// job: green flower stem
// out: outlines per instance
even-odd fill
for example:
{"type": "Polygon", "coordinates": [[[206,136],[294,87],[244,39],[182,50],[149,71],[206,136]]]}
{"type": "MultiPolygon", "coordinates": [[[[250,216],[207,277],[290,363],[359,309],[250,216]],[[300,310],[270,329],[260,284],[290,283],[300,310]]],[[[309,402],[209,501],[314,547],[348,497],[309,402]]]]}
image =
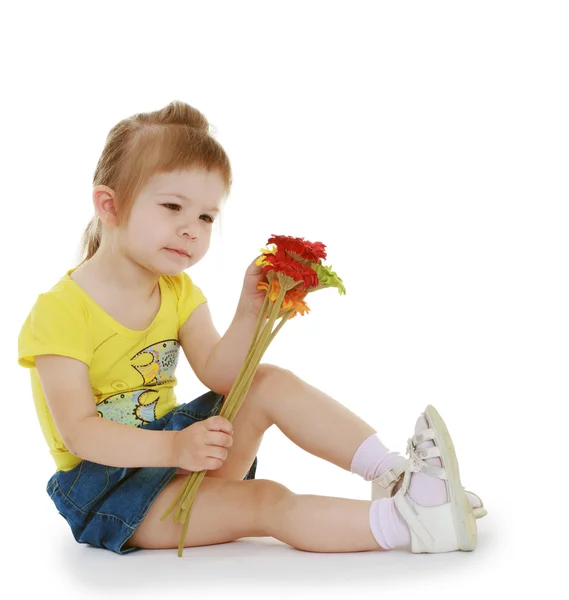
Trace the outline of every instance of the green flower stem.
{"type": "MultiPolygon", "coordinates": [[[[180,491],[169,507],[162,516],[160,520],[163,520],[173,511],[177,504],[184,502],[184,501],[191,490],[193,486],[192,484],[196,481],[201,473],[206,473],[205,469],[204,471],[198,472],[194,472],[188,475],[185,483],[182,487],[180,491]]],[[[175,514],[173,518],[175,522],[180,522],[180,516],[181,512],[179,508],[175,514]]]]}
{"type": "Polygon", "coordinates": [[[201,481],[207,472],[207,470],[202,470],[202,471],[193,473],[190,477],[190,480],[185,484],[186,492],[182,497],[180,501],[180,507],[178,510],[178,522],[184,522],[184,513],[190,504],[188,499],[192,494],[192,490],[197,489],[199,483],[196,485],[197,480],[201,481]]]}
{"type": "MultiPolygon", "coordinates": [[[[185,486],[182,486],[181,490],[179,492],[169,507],[162,516],[161,519],[162,521],[166,519],[167,517],[173,510],[183,496],[185,491],[185,486]]],[[[192,475],[188,475],[188,477],[193,477],[193,473],[192,475]]]]}
{"type": "Polygon", "coordinates": [[[265,319],[266,308],[269,300],[267,295],[255,329],[255,334],[251,343],[246,357],[239,373],[229,393],[225,399],[221,415],[225,416],[223,411],[228,405],[233,403],[233,399],[236,393],[243,376],[247,370],[254,354],[254,350],[257,344],[264,334],[266,329],[273,326],[270,321],[265,324],[260,333],[262,323],[265,319]]]}
{"type": "MultiPolygon", "coordinates": [[[[266,326],[266,317],[267,309],[269,302],[269,291],[267,291],[256,326],[250,346],[246,357],[243,364],[242,373],[246,369],[249,361],[253,353],[253,349],[264,329],[263,325],[266,326]]],[[[238,381],[241,371],[237,379],[238,381]]]]}
{"type": "MultiPolygon", "coordinates": [[[[166,519],[168,515],[172,512],[178,503],[183,503],[187,499],[193,484],[197,479],[199,474],[203,472],[205,477],[206,470],[199,472],[195,472],[187,476],[186,481],[177,495],[171,504],[162,516],[161,520],[166,519]]],[[[269,298],[268,291],[256,325],[253,340],[256,340],[264,320],[269,298]]],[[[241,374],[247,368],[250,357],[252,354],[252,348],[253,344],[250,348],[244,364],[236,381],[239,381],[241,374]]],[[[174,519],[176,523],[181,515],[180,511],[179,509],[174,519]]],[[[224,405],[227,403],[228,398],[226,398],[224,405]]],[[[229,394],[234,390],[235,384],[229,394]]]]}
{"type": "MultiPolygon", "coordinates": [[[[247,368],[243,376],[238,378],[235,396],[242,402],[249,387],[252,381],[251,375],[254,374],[269,339],[274,324],[278,316],[283,298],[286,293],[285,288],[281,289],[278,297],[272,308],[267,325],[263,330],[257,344],[254,344],[254,350],[250,359],[250,363],[247,368]]],[[[228,411],[232,411],[236,403],[234,401],[224,404],[224,409],[227,405],[228,411]]]]}
{"type": "MultiPolygon", "coordinates": [[[[187,517],[184,522],[178,548],[178,557],[182,557],[183,553],[184,543],[186,536],[190,520],[189,518],[189,514],[187,514],[187,517]]],[[[193,505],[193,499],[194,499],[197,492],[197,485],[194,494],[191,496],[193,505]]],[[[203,475],[198,482],[198,487],[203,477],[203,475]]],[[[200,476],[203,472],[205,477],[205,471],[198,473],[200,476]]],[[[189,513],[189,509],[188,512],[189,513]]]]}
{"type": "MultiPolygon", "coordinates": [[[[272,333],[269,339],[267,340],[257,358],[255,367],[250,370],[250,374],[245,385],[245,389],[248,390],[251,384],[257,368],[262,358],[268,347],[284,324],[291,316],[294,312],[294,309],[289,311],[284,315],[279,324],[272,333]]],[[[227,416],[228,420],[233,421],[238,411],[239,405],[240,404],[236,404],[233,408],[233,412],[227,416]]],[[[257,345],[257,352],[259,349],[259,345],[257,345]]]]}
{"type": "MultiPolygon", "coordinates": [[[[253,378],[264,353],[278,332],[295,310],[288,311],[281,320],[273,333],[272,328],[281,310],[281,305],[287,290],[282,287],[278,297],[271,309],[268,322],[265,323],[267,307],[269,302],[269,295],[268,290],[257,322],[252,342],[241,370],[222,406],[220,415],[232,421],[235,417],[252,383],[253,378]]],[[[189,524],[191,511],[199,486],[208,470],[204,470],[190,474],[181,491],[161,518],[162,521],[170,514],[176,505],[180,504],[174,520],[183,522],[183,528],[178,549],[178,556],[182,557],[185,538],[189,524]]]]}
{"type": "Polygon", "coordinates": [[[282,327],[284,324],[292,315],[295,311],[292,309],[286,313],[282,318],[280,322],[273,332],[271,336],[267,345],[268,346],[272,341],[278,332],[282,327]]]}
{"type": "Polygon", "coordinates": [[[257,322],[256,328],[253,337],[253,342],[256,342],[259,331],[261,329],[261,325],[264,321],[266,310],[267,312],[267,307],[269,303],[269,291],[268,289],[265,297],[264,302],[262,306],[260,316],[257,322]]]}
{"type": "MultiPolygon", "coordinates": [[[[278,308],[286,291],[282,289],[279,298],[273,307],[268,322],[263,330],[257,343],[252,343],[250,349],[254,350],[248,353],[249,359],[242,369],[223,405],[220,415],[231,421],[231,417],[235,416],[243,401],[261,357],[263,348],[266,344],[278,312],[278,308]]],[[[182,499],[181,505],[182,511],[186,511],[193,503],[193,499],[187,494],[182,499]]],[[[264,309],[260,316],[260,320],[264,318],[264,309]]]]}

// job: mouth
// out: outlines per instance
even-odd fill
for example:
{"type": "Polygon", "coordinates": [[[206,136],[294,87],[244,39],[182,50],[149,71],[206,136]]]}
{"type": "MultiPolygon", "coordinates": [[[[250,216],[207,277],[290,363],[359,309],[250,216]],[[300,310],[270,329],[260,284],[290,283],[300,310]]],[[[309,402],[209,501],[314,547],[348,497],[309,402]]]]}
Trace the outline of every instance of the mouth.
{"type": "Polygon", "coordinates": [[[176,255],[188,258],[191,258],[191,256],[184,251],[182,250],[167,248],[165,249],[176,255]]]}

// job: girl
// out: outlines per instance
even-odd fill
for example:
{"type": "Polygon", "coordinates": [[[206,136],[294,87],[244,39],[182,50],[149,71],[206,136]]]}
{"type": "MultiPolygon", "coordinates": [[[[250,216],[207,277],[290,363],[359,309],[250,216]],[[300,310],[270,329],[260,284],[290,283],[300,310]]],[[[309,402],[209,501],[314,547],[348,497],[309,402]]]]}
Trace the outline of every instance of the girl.
{"type": "Polygon", "coordinates": [[[318,552],[344,552],[410,547],[412,552],[474,551],[477,533],[475,517],[485,514],[480,498],[464,491],[452,442],[441,416],[429,405],[419,417],[408,446],[409,460],[383,446],[374,429],[339,403],[289,371],[270,364],[260,364],[246,400],[232,423],[217,414],[246,357],[265,294],[255,288],[264,276],[254,260],[247,269],[235,317],[223,338],[214,328],[205,295],[184,271],[207,255],[214,222],[231,187],[231,169],[226,153],[209,134],[209,124],[200,112],[186,104],[175,101],[161,110],[132,116],[118,123],[110,132],[94,175],[93,199],[95,214],[83,237],[86,258],[37,299],[19,335],[19,364],[30,369],[33,397],[41,427],[57,467],[46,488],[49,495],[70,526],[76,540],[123,554],[140,549],[178,548],[182,524],[160,519],[186,480],[187,472],[207,470],[193,506],[185,547],[223,543],[249,536],[272,536],[299,549],[318,552]],[[304,450],[374,482],[371,501],[294,494],[284,486],[271,480],[256,480],[257,452],[265,431],[273,424],[304,450]],[[188,403],[177,405],[174,391],[180,346],[199,380],[211,391],[188,403]]]}

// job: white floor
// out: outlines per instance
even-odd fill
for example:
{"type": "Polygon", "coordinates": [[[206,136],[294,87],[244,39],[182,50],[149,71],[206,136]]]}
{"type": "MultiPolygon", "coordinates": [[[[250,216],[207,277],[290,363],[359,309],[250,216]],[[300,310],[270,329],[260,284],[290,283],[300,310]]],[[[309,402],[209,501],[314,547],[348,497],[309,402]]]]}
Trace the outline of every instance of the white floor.
{"type": "MultiPolygon", "coordinates": [[[[524,518],[524,507],[512,505],[496,474],[487,478],[483,496],[490,514],[478,522],[479,536],[476,552],[432,555],[414,555],[406,551],[319,554],[299,551],[272,538],[247,538],[228,544],[186,549],[180,559],[176,550],[142,551],[123,556],[76,543],[66,523],[56,512],[48,497],[33,492],[33,486],[19,491],[9,515],[4,509],[4,534],[11,542],[3,565],[7,567],[4,583],[21,592],[12,597],[27,597],[32,593],[46,599],[78,598],[106,600],[130,597],[140,599],[162,597],[167,594],[177,598],[308,598],[385,598],[410,600],[412,593],[421,593],[421,600],[444,598],[479,599],[490,593],[492,598],[504,593],[514,597],[523,593],[546,593],[554,588],[563,574],[553,566],[561,561],[562,554],[554,551],[557,535],[551,527],[538,522],[539,512],[524,518]]],[[[318,464],[322,478],[314,491],[301,479],[290,487],[299,493],[316,493],[366,499],[370,484],[299,450],[308,466],[318,464]]],[[[281,433],[271,431],[266,440],[269,456],[281,441],[281,433]]],[[[259,466],[259,479],[266,476],[266,460],[259,466]]],[[[289,446],[294,464],[298,464],[297,449],[289,446]]]]}
{"type": "Polygon", "coordinates": [[[62,519],[51,516],[41,525],[41,539],[28,546],[21,542],[12,557],[19,566],[20,589],[39,593],[38,581],[44,580],[46,598],[152,598],[163,593],[181,595],[217,598],[242,597],[293,597],[297,598],[340,597],[376,598],[381,595],[402,599],[411,590],[424,589],[423,598],[451,597],[451,591],[456,590],[464,598],[473,598],[488,591],[488,580],[504,583],[501,591],[506,592],[506,573],[502,572],[504,545],[497,544],[497,532],[482,534],[477,552],[439,555],[413,555],[405,551],[328,554],[309,553],[296,550],[272,538],[246,538],[229,544],[185,549],[183,557],[179,558],[176,550],[141,551],[123,557],[103,550],[76,544],[62,519]]]}

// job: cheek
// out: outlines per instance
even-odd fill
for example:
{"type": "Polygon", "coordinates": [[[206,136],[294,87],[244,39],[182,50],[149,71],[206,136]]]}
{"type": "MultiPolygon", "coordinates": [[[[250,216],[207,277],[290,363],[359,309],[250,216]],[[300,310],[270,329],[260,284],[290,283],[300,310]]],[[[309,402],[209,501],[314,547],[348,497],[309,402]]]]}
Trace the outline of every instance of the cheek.
{"type": "Polygon", "coordinates": [[[151,219],[136,217],[129,222],[128,231],[128,239],[133,245],[140,246],[146,246],[160,239],[163,235],[164,229],[165,229],[162,221],[155,217],[151,219]]]}

